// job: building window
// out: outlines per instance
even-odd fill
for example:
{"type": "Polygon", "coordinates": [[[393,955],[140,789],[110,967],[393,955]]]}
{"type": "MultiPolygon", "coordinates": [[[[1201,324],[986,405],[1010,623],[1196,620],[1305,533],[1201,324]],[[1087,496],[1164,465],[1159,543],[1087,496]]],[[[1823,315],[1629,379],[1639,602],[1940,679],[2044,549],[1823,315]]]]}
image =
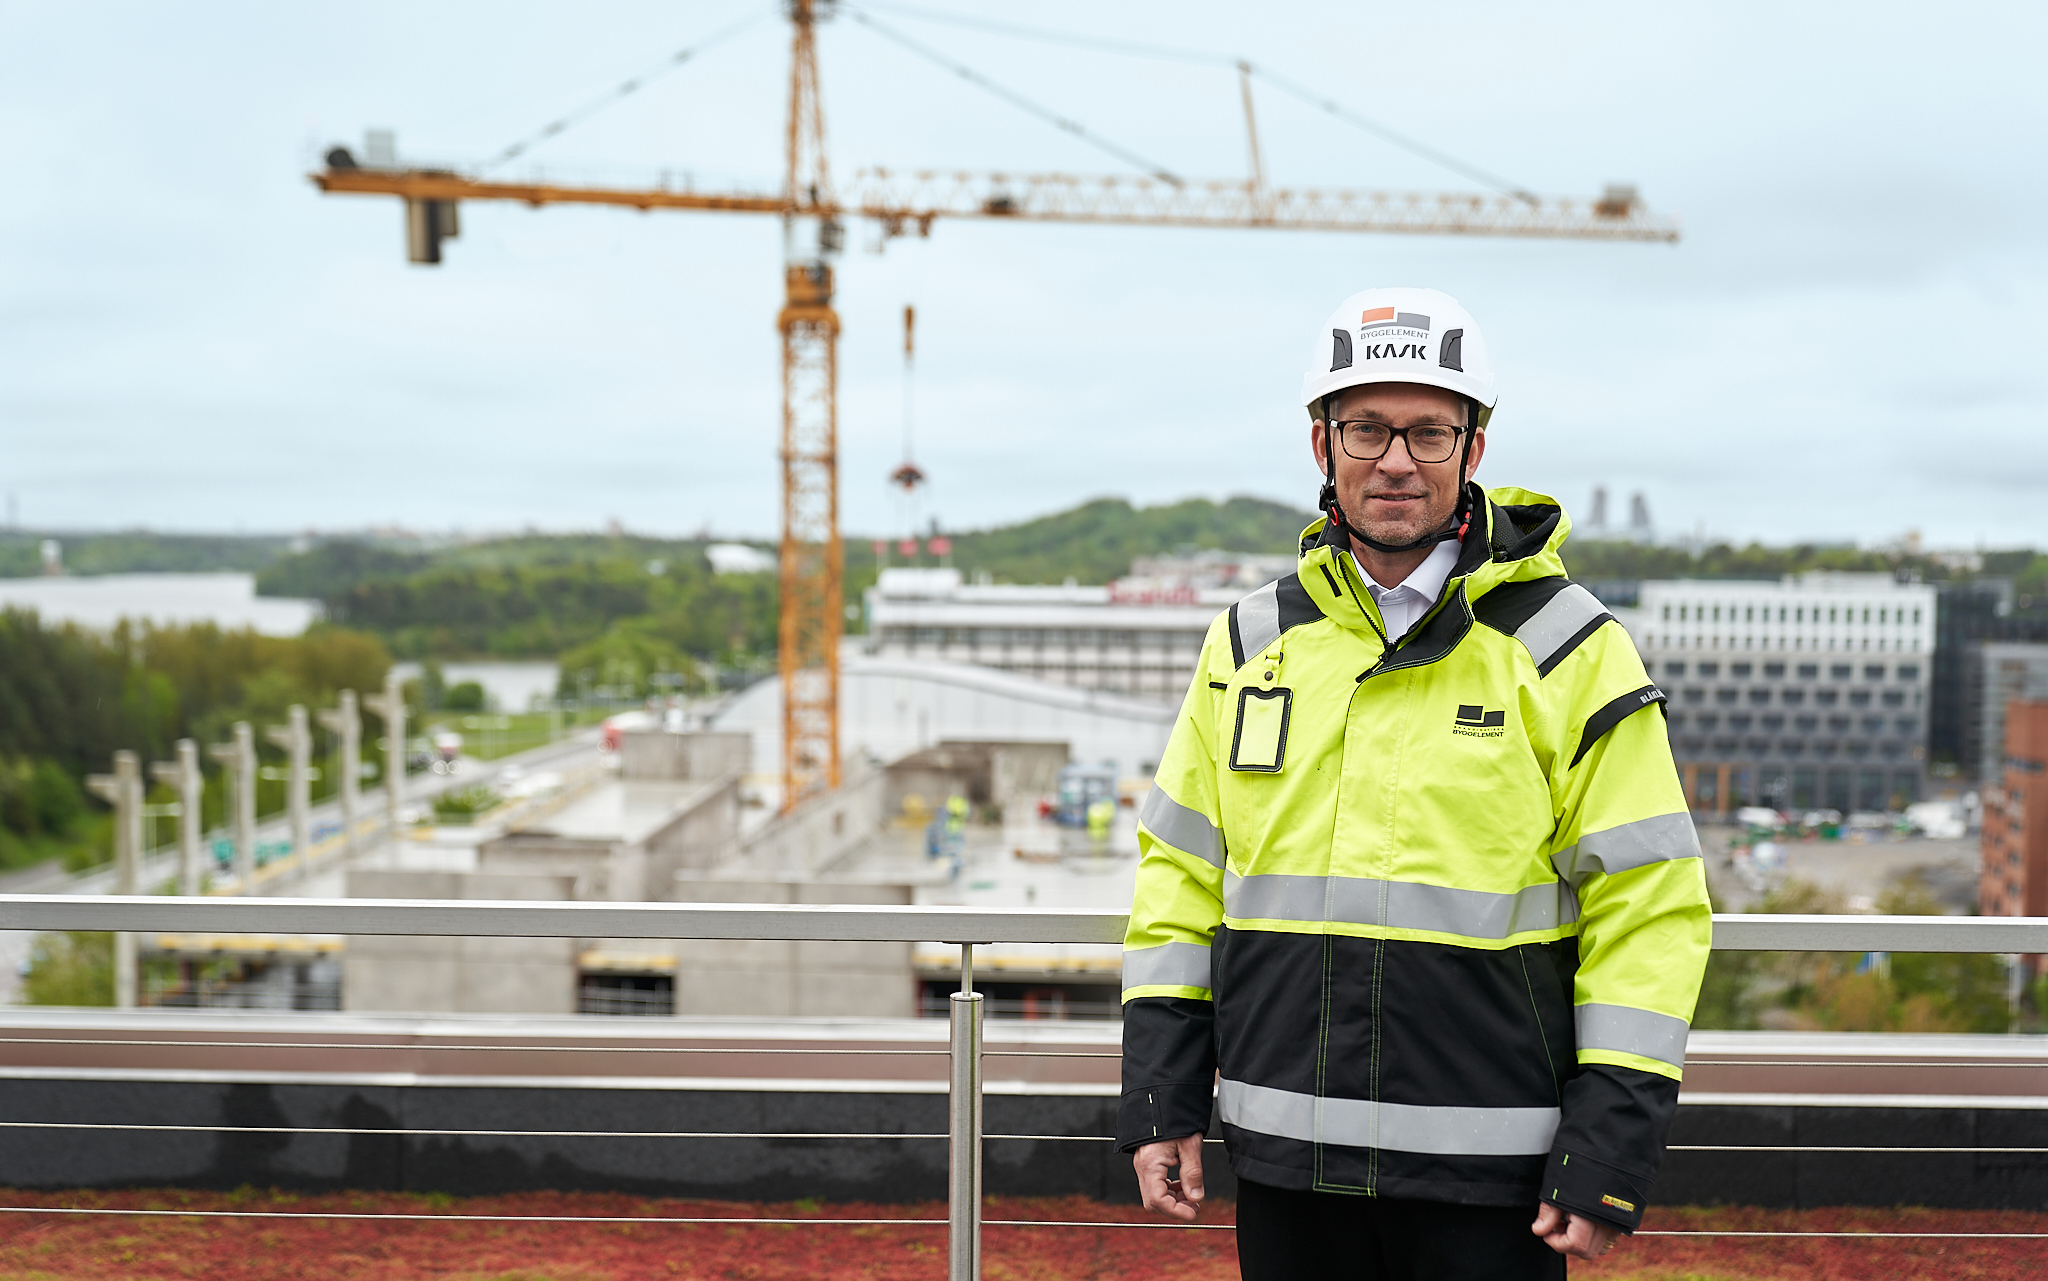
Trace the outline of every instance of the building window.
{"type": "Polygon", "coordinates": [[[1819,674],[1819,664],[1803,663],[1797,666],[1797,675],[1799,679],[1806,680],[1817,679],[1819,674]]]}
{"type": "Polygon", "coordinates": [[[1864,668],[1863,676],[1866,680],[1875,681],[1883,681],[1886,669],[1881,665],[1869,665],[1864,668]]]}
{"type": "Polygon", "coordinates": [[[1921,622],[1922,612],[1920,608],[1916,607],[1913,611],[1912,621],[1916,626],[1921,622]]]}
{"type": "Polygon", "coordinates": [[[1828,611],[1828,622],[1832,624],[1838,621],[1838,609],[1835,607],[1830,607],[1828,611]]]}
{"type": "Polygon", "coordinates": [[[1785,718],[1782,714],[1764,714],[1760,719],[1761,728],[1772,733],[1783,729],[1785,718]]]}
{"type": "Polygon", "coordinates": [[[1717,677],[1719,665],[1715,662],[1700,662],[1697,666],[1697,675],[1704,679],[1712,679],[1717,677]]]}
{"type": "Polygon", "coordinates": [[[1917,681],[1919,677],[1919,668],[1915,665],[1900,665],[1897,670],[1898,679],[1902,681],[1917,681]]]}
{"type": "Polygon", "coordinates": [[[1836,715],[1828,718],[1828,727],[1831,732],[1839,734],[1848,732],[1851,725],[1851,718],[1845,715],[1836,715]]]}
{"type": "Polygon", "coordinates": [[[1747,662],[1739,662],[1730,664],[1730,674],[1732,678],[1741,679],[1748,679],[1752,675],[1753,665],[1747,662]]]}
{"type": "Polygon", "coordinates": [[[1712,731],[1718,728],[1719,722],[1719,716],[1713,713],[1703,713],[1696,717],[1696,727],[1703,731],[1712,731]]]}
{"type": "Polygon", "coordinates": [[[1865,716],[1861,722],[1861,727],[1867,733],[1874,735],[1882,733],[1885,725],[1885,719],[1881,716],[1865,716]]]}
{"type": "Polygon", "coordinates": [[[1817,730],[1819,722],[1819,717],[1810,714],[1794,717],[1794,728],[1798,731],[1804,733],[1811,733],[1817,730]]]}
{"type": "Polygon", "coordinates": [[[1804,704],[1806,691],[1796,688],[1788,688],[1780,691],[1780,699],[1786,706],[1798,706],[1804,704]]]}
{"type": "Polygon", "coordinates": [[[1903,707],[1905,699],[1904,691],[1896,690],[1887,690],[1882,693],[1882,702],[1887,707],[1903,707]]]}
{"type": "Polygon", "coordinates": [[[1680,661],[1666,662],[1666,678],[1684,678],[1687,673],[1687,663],[1680,661]]]}
{"type": "Polygon", "coordinates": [[[1897,732],[1903,735],[1916,736],[1919,732],[1917,717],[1906,716],[1897,718],[1895,723],[1897,732]]]}
{"type": "Polygon", "coordinates": [[[1834,680],[1850,680],[1853,675],[1853,664],[1832,664],[1830,668],[1830,678],[1834,680]]]}
{"type": "Polygon", "coordinates": [[[1765,663],[1762,671],[1767,679],[1782,679],[1785,673],[1785,664],[1781,662],[1765,663]]]}
{"type": "Polygon", "coordinates": [[[1669,728],[1673,730],[1683,730],[1688,724],[1687,714],[1681,710],[1669,714],[1668,721],[1669,728]]]}
{"type": "Polygon", "coordinates": [[[1730,729],[1739,732],[1746,731],[1751,727],[1752,717],[1747,714],[1730,714],[1727,722],[1730,729]]]}
{"type": "Polygon", "coordinates": [[[1834,706],[1838,700],[1838,691],[1831,689],[1814,690],[1814,701],[1817,706],[1834,706]]]}
{"type": "Polygon", "coordinates": [[[1731,687],[1716,688],[1715,695],[1716,702],[1722,705],[1734,705],[1739,701],[1741,691],[1731,687]]]}
{"type": "Polygon", "coordinates": [[[1870,705],[1872,693],[1869,689],[1859,689],[1849,690],[1848,701],[1852,706],[1865,707],[1870,705]]]}
{"type": "Polygon", "coordinates": [[[1771,690],[1766,687],[1754,687],[1749,690],[1748,697],[1751,704],[1757,706],[1769,705],[1771,698],[1771,690]]]}

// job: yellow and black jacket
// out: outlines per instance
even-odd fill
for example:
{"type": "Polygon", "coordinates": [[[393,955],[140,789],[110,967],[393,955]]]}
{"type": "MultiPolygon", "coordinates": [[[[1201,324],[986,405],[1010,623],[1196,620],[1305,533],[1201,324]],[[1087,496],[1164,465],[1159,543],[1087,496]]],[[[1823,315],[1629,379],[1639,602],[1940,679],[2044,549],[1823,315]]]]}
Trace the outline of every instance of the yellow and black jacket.
{"type": "Polygon", "coordinates": [[[1475,520],[1438,604],[1392,650],[1356,567],[1321,521],[1304,532],[1298,571],[1247,596],[1215,622],[1140,821],[1142,856],[1124,956],[1124,1066],[1118,1137],[1123,1148],[1207,1130],[1214,1101],[1237,1175],[1274,1186],[1489,1205],[1534,1205],[1536,1199],[1635,1229],[1674,1114],[1688,1027],[1709,948],[1711,920],[1698,844],[1672,763],[1657,689],[1624,630],[1589,592],[1567,580],[1558,551],[1570,526],[1555,501],[1526,491],[1473,489],[1475,520]]]}

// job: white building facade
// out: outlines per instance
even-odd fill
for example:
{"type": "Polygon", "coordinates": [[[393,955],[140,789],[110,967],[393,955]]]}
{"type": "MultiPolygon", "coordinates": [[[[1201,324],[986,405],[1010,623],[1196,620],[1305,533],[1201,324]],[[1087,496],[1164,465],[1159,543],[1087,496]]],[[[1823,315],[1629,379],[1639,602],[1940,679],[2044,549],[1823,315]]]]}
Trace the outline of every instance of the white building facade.
{"type": "Polygon", "coordinates": [[[1638,607],[1614,611],[1630,629],[1654,679],[1669,697],[1669,731],[1690,802],[1696,810],[1728,811],[1749,803],[1793,810],[1828,808],[1842,811],[1898,809],[1920,798],[1924,789],[1929,686],[1935,634],[1935,588],[1882,575],[1821,572],[1778,581],[1654,581],[1641,583],[1638,607]]]}
{"type": "Polygon", "coordinates": [[[1202,644],[1212,620],[1260,582],[1228,587],[1199,586],[1186,581],[1153,578],[1100,586],[1028,586],[969,584],[953,569],[894,569],[883,571],[876,586],[866,593],[867,653],[878,658],[976,665],[1016,673],[1058,684],[1178,706],[1192,679],[1202,644]]]}

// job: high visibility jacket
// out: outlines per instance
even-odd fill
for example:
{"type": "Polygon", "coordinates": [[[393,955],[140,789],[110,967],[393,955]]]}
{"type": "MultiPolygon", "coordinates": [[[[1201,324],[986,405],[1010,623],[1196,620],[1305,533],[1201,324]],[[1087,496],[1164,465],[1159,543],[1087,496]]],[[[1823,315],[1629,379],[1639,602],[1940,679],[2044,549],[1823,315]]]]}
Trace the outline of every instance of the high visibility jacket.
{"type": "Polygon", "coordinates": [[[1589,591],[1567,580],[1558,551],[1570,528],[1561,507],[1541,494],[1473,486],[1474,520],[1439,602],[1392,648],[1356,567],[1321,521],[1304,532],[1298,571],[1245,597],[1214,623],[1140,820],[1141,861],[1123,958],[1124,1066],[1118,1137],[1123,1148],[1208,1130],[1214,1101],[1236,1174],[1271,1186],[1534,1208],[1539,1198],[1627,1229],[1636,1228],[1676,1104],[1687,1032],[1710,944],[1711,920],[1700,850],[1671,758],[1658,689],[1624,630],[1589,591]]]}

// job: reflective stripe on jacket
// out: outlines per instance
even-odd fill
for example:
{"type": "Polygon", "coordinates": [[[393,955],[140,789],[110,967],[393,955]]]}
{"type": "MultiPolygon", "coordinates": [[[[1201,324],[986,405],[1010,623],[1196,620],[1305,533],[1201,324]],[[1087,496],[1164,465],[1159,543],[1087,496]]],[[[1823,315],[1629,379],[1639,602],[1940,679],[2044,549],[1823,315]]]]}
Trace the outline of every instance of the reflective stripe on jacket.
{"type": "Polygon", "coordinates": [[[1558,552],[1570,525],[1555,501],[1526,491],[1473,488],[1475,520],[1437,606],[1391,651],[1381,644],[1378,611],[1321,521],[1304,532],[1298,571],[1247,596],[1215,622],[1140,820],[1141,864],[1125,949],[1123,1147],[1207,1130],[1214,1100],[1237,1174],[1273,1186],[1531,1207],[1538,1198],[1634,1229],[1675,1109],[1687,1032],[1709,948],[1711,921],[1699,848],[1670,755],[1657,689],[1625,632],[1592,594],[1566,579],[1558,552]]]}

